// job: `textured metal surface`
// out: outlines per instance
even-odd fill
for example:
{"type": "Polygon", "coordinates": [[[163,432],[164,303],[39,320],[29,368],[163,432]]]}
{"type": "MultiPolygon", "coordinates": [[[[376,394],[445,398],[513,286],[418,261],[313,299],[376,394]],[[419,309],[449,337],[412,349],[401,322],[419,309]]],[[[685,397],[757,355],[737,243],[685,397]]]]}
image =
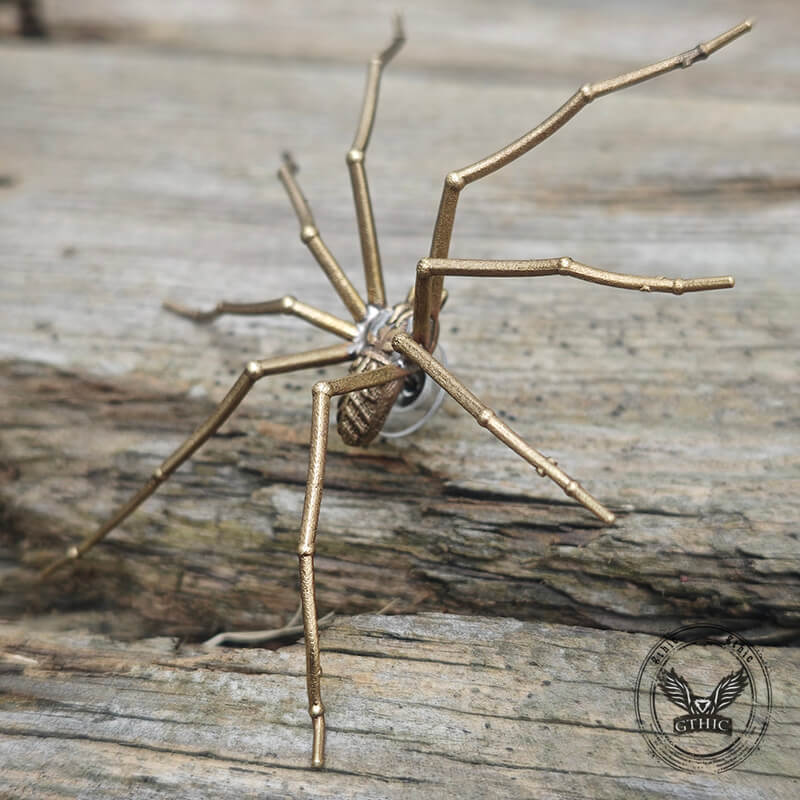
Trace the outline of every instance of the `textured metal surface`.
{"type": "MultiPolygon", "coordinates": [[[[581,86],[561,107],[541,123],[519,138],[493,154],[459,170],[448,173],[445,179],[430,251],[430,257],[439,259],[448,257],[459,196],[464,187],[506,166],[551,136],[594,99],[676,69],[689,67],[698,61],[705,59],[715,51],[751,30],[753,22],[746,20],[728,31],[683,53],[611,79],[581,86]]],[[[414,337],[418,342],[426,343],[430,337],[431,320],[437,318],[440,310],[443,277],[437,275],[422,292],[418,282],[415,292],[415,316],[414,337]]]]}
{"type": "MultiPolygon", "coordinates": [[[[337,431],[345,443],[354,446],[364,446],[370,443],[380,432],[403,386],[403,380],[395,380],[388,383],[374,385],[350,392],[341,398],[337,413],[337,431]]],[[[375,329],[366,328],[357,356],[350,368],[351,375],[368,373],[393,364],[397,366],[399,359],[392,345],[393,335],[406,330],[412,312],[407,304],[402,303],[376,318],[375,329]]]]}

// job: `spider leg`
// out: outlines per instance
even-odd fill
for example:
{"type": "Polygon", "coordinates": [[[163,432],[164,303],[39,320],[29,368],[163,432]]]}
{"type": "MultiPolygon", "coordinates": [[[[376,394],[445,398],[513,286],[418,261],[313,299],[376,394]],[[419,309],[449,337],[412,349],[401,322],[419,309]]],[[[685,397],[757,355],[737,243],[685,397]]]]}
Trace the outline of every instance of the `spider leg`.
{"type": "MultiPolygon", "coordinates": [[[[467,185],[499,170],[547,139],[594,99],[679,68],[685,68],[705,58],[751,29],[752,21],[746,20],[728,31],[683,53],[608,80],[582,86],[562,106],[533,129],[495,153],[462,169],[451,172],[446,176],[434,229],[430,253],[430,258],[447,258],[451,239],[460,192],[467,185]]],[[[429,344],[432,329],[431,316],[435,322],[441,305],[442,277],[437,277],[431,282],[429,290],[431,298],[423,302],[431,309],[431,315],[423,318],[414,314],[414,340],[424,344],[429,344]]]]}
{"type": "Polygon", "coordinates": [[[331,397],[389,382],[408,373],[397,366],[386,366],[367,372],[352,374],[340,379],[315,383],[313,390],[312,422],[309,461],[305,500],[298,547],[300,583],[305,639],[309,711],[313,726],[312,766],[319,767],[323,766],[325,729],[320,680],[321,676],[319,630],[315,596],[314,553],[322,494],[327,448],[331,397]]]}
{"type": "Polygon", "coordinates": [[[136,493],[93,533],[85,538],[79,545],[69,547],[65,556],[49,564],[40,574],[40,579],[44,579],[63,566],[83,555],[121,523],[163,483],[167,480],[174,471],[199,449],[201,445],[213,435],[237,407],[257,381],[265,376],[339,363],[352,359],[348,345],[340,344],[331,347],[314,350],[303,353],[249,362],[238,379],[214,411],[154,472],[150,478],[136,493]]]}
{"type": "Polygon", "coordinates": [[[300,223],[300,238],[312,253],[355,320],[360,321],[366,316],[366,305],[322,239],[316,226],[310,207],[300,188],[295,176],[298,171],[298,167],[289,153],[284,153],[283,158],[284,162],[278,172],[278,177],[284,186],[300,223]]]}
{"type": "Polygon", "coordinates": [[[384,284],[376,232],[365,168],[365,154],[375,118],[380,80],[383,69],[402,46],[405,40],[401,17],[397,16],[394,21],[394,36],[388,47],[374,56],[368,64],[367,80],[360,118],[353,143],[346,156],[352,186],[367,287],[368,303],[384,307],[386,302],[384,284]]]}
{"type": "Polygon", "coordinates": [[[734,279],[730,276],[721,276],[687,279],[674,279],[661,276],[649,277],[613,272],[582,264],[567,257],[546,259],[528,260],[481,260],[424,258],[418,263],[415,291],[414,319],[431,316],[431,284],[438,278],[461,275],[495,277],[529,277],[551,275],[562,275],[616,288],[633,289],[645,292],[663,292],[677,294],[734,287],[734,279]]]}
{"type": "Polygon", "coordinates": [[[393,338],[392,344],[395,349],[416,364],[476,419],[479,425],[486,428],[495,436],[535,468],[540,476],[550,478],[570,497],[576,500],[605,523],[612,524],[615,520],[614,514],[604,506],[578,483],[548,458],[532,447],[498,417],[494,411],[487,406],[439,362],[408,334],[400,333],[393,338]]]}
{"type": "Polygon", "coordinates": [[[348,340],[355,339],[358,330],[352,323],[302,302],[292,296],[288,295],[278,299],[255,303],[234,303],[223,301],[217,303],[215,307],[209,310],[192,309],[177,303],[166,301],[162,304],[166,310],[200,323],[209,322],[224,314],[243,315],[265,315],[281,313],[298,317],[316,326],[348,340]]]}

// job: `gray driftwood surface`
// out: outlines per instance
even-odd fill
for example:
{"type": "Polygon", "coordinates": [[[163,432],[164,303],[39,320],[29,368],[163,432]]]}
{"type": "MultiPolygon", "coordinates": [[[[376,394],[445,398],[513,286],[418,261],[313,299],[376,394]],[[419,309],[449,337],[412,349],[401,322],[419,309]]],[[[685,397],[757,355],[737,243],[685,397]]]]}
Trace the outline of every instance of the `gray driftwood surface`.
{"type": "MultiPolygon", "coordinates": [[[[311,732],[304,706],[304,651],[299,645],[275,651],[225,649],[207,654],[164,637],[124,644],[84,631],[54,634],[13,626],[3,633],[0,686],[7,691],[0,732],[4,783],[25,797],[303,797],[472,797],[639,798],[647,796],[764,798],[796,796],[799,722],[796,706],[776,714],[765,746],[739,768],[719,775],[677,773],[651,757],[633,720],[633,689],[639,665],[656,639],[652,636],[520,621],[428,614],[413,616],[359,616],[340,621],[325,631],[325,680],[330,731],[326,772],[306,770],[311,732]]],[[[791,647],[770,660],[777,701],[784,706],[797,697],[800,651],[791,647]]]]}
{"type": "Polygon", "coordinates": [[[798,424],[798,137],[797,8],[789,2],[672,3],[658,10],[631,3],[404,3],[409,42],[386,73],[367,163],[390,300],[403,297],[427,248],[444,174],[498,148],[542,119],[579,86],[680,51],[756,12],[759,26],[708,62],[595,102],[544,146],[463,194],[452,249],[453,256],[527,258],[568,255],[592,265],[644,274],[737,276],[734,291],[678,297],[625,293],[565,279],[451,280],[441,339],[453,371],[519,430],[619,514],[615,527],[603,528],[484,432],[452,401],[416,436],[355,451],[331,438],[317,560],[320,610],[341,617],[321,639],[331,726],[328,773],[306,772],[310,732],[304,705],[302,647],[196,655],[193,644],[221,630],[275,627],[297,608],[295,545],[304,491],[313,372],[263,380],[216,439],[90,556],[44,585],[34,584],[35,570],[102,521],[209,412],[247,360],[332,344],[333,338],[291,319],[225,319],[200,327],[160,310],[165,297],[205,306],[220,300],[263,300],[289,293],[338,314],[346,312],[298,239],[296,222],[274,174],[280,152],[290,146],[325,240],[360,286],[358,241],[344,160],[360,105],[366,58],[387,39],[392,6],[375,3],[182,3],[45,2],[48,44],[0,40],[0,616],[5,669],[0,686],[0,791],[13,796],[243,796],[428,796],[450,790],[463,796],[789,796],[796,793],[800,608],[798,424]],[[697,619],[724,624],[763,644],[776,692],[776,718],[760,751],[731,774],[703,777],[674,772],[650,758],[635,729],[630,697],[637,667],[657,635],[697,619]]]}

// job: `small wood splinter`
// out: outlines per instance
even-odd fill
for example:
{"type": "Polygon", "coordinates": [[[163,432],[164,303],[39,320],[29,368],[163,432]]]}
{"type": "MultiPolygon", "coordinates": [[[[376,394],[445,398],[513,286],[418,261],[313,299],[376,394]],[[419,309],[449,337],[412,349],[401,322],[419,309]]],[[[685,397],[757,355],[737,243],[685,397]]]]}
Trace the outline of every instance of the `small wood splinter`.
{"type": "Polygon", "coordinates": [[[365,446],[379,434],[399,436],[416,429],[433,413],[445,391],[492,434],[606,524],[613,524],[615,515],[549,458],[538,452],[504,422],[435,357],[445,276],[529,277],[560,275],[618,288],[677,294],[734,287],[731,276],[687,279],[644,277],[607,271],[563,257],[528,260],[478,260],[449,258],[449,250],[459,196],[465,186],[503,168],[548,138],[594,99],[679,68],[689,67],[752,29],[749,20],[684,53],[605,81],[581,86],[560,108],[527,133],[486,158],[446,175],[429,255],[418,262],[414,286],[404,301],[387,306],[378,243],[364,161],[374,121],[382,72],[406,39],[398,16],[391,43],[369,61],[365,95],[354,140],[345,157],[353,190],[367,291],[364,301],[324,242],[297,180],[298,167],[287,153],[278,172],[300,224],[300,237],[329,279],[353,321],[317,309],[289,296],[264,302],[238,303],[221,302],[209,311],[194,310],[175,303],[165,303],[166,309],[197,322],[208,322],[223,314],[290,314],[343,338],[345,343],[289,356],[250,361],[214,412],[154,472],[147,483],[100,528],[41,572],[42,579],[84,554],[120,524],[223,424],[258,381],[267,376],[347,362],[351,364],[348,376],[314,383],[309,468],[298,547],[302,620],[306,652],[308,704],[313,727],[312,766],[324,765],[325,721],[322,699],[319,630],[324,621],[317,617],[314,563],[332,399],[338,396],[337,429],[345,444],[365,446]],[[413,423],[394,419],[412,411],[413,423]]]}

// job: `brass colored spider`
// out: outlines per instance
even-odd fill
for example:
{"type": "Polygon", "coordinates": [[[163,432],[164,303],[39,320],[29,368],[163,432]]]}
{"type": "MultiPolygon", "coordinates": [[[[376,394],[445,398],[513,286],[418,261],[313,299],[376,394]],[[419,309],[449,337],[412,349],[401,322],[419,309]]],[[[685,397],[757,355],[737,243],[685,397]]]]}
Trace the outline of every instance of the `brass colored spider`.
{"type": "Polygon", "coordinates": [[[614,523],[615,515],[551,460],[529,445],[432,355],[437,346],[444,277],[460,275],[511,277],[561,275],[619,288],[678,294],[734,287],[732,276],[686,279],[638,276],[606,271],[563,257],[529,260],[462,260],[447,257],[461,189],[505,166],[548,138],[595,98],[704,59],[749,30],[753,24],[748,20],[691,50],[608,80],[582,86],[557,110],[526,134],[485,158],[446,175],[429,255],[418,262],[415,284],[405,300],[387,306],[378,245],[365,168],[365,154],[373,125],[382,70],[404,44],[404,30],[398,17],[390,45],[370,60],[362,110],[353,143],[346,157],[352,185],[367,287],[365,303],[324,243],[296,179],[297,167],[287,153],[278,173],[300,222],[300,238],[313,254],[354,319],[353,323],[308,305],[291,296],[260,303],[220,303],[211,311],[200,311],[165,302],[167,309],[196,321],[209,321],[223,314],[257,315],[282,313],[294,315],[343,338],[346,343],[293,355],[251,361],[216,409],[179,448],[160,465],[139,491],[96,531],[42,571],[42,579],[88,551],[131,514],[144,501],[223,424],[258,380],[270,375],[345,362],[352,364],[346,377],[314,383],[308,476],[298,549],[301,594],[307,665],[307,690],[313,729],[312,764],[318,767],[324,764],[325,723],[321,692],[319,628],[315,597],[314,557],[326,457],[331,398],[338,396],[337,429],[345,444],[365,446],[379,434],[401,435],[417,428],[432,414],[445,391],[496,437],[606,524],[614,523]],[[415,419],[403,429],[403,411],[415,419]]]}

